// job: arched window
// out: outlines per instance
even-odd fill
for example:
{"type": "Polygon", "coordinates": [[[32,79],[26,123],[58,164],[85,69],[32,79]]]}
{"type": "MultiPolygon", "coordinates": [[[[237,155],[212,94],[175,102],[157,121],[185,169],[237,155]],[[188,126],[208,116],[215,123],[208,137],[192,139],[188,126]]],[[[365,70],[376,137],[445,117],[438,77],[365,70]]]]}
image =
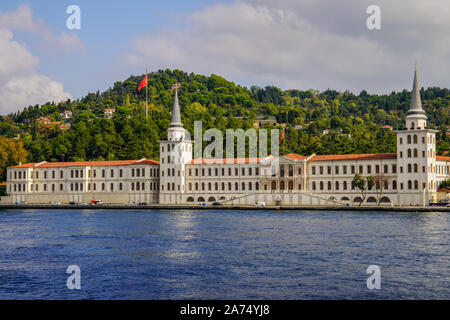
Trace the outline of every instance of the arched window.
{"type": "Polygon", "coordinates": [[[329,180],[327,184],[328,190],[331,190],[332,189],[331,184],[331,183],[329,180]]]}
{"type": "Polygon", "coordinates": [[[343,189],[346,190],[347,190],[347,183],[345,180],[343,183],[343,189]]]}
{"type": "Polygon", "coordinates": [[[397,184],[396,180],[393,180],[392,183],[392,189],[396,190],[397,188],[397,184]]]}
{"type": "Polygon", "coordinates": [[[189,183],[188,187],[190,192],[191,190],[192,192],[192,183],[189,183]]]}
{"type": "Polygon", "coordinates": [[[408,188],[409,190],[412,189],[412,181],[410,180],[408,180],[408,188]]]}
{"type": "Polygon", "coordinates": [[[285,183],[286,182],[282,181],[280,183],[280,190],[284,190],[285,188],[285,183]]]}
{"type": "Polygon", "coordinates": [[[324,188],[323,181],[320,181],[320,190],[323,190],[324,188]]]}
{"type": "Polygon", "coordinates": [[[238,191],[239,189],[238,183],[236,181],[235,186],[235,190],[238,191]]]}
{"type": "Polygon", "coordinates": [[[418,171],[418,165],[416,164],[414,164],[414,172],[417,173],[418,171]]]}
{"type": "Polygon", "coordinates": [[[259,182],[256,182],[255,185],[255,189],[258,190],[259,190],[259,182]]]}
{"type": "Polygon", "coordinates": [[[338,190],[339,190],[339,183],[337,180],[335,183],[335,189],[338,190]]]}
{"type": "Polygon", "coordinates": [[[414,149],[414,157],[418,157],[418,150],[416,149],[414,149]]]}
{"type": "Polygon", "coordinates": [[[412,154],[411,151],[411,149],[409,149],[408,148],[407,153],[408,158],[410,158],[412,154]]]}
{"type": "Polygon", "coordinates": [[[242,182],[242,190],[245,190],[245,184],[246,183],[242,182]]]}
{"type": "Polygon", "coordinates": [[[271,185],[271,189],[274,190],[276,190],[276,181],[272,181],[271,185]]]}
{"type": "Polygon", "coordinates": [[[414,182],[414,189],[418,190],[416,189],[420,188],[418,186],[418,182],[416,179],[414,182]]]}
{"type": "Polygon", "coordinates": [[[413,137],[413,142],[415,143],[419,142],[418,141],[416,133],[413,137]]]}
{"type": "Polygon", "coordinates": [[[316,190],[316,183],[314,180],[312,183],[312,190],[316,190]]]}
{"type": "Polygon", "coordinates": [[[407,143],[410,144],[411,144],[411,135],[408,135],[407,138],[407,143]]]}
{"type": "Polygon", "coordinates": [[[187,202],[194,202],[194,198],[192,197],[188,197],[187,200],[187,202]]]}
{"type": "Polygon", "coordinates": [[[112,182],[110,185],[110,190],[111,192],[114,191],[114,186],[112,182]]]}

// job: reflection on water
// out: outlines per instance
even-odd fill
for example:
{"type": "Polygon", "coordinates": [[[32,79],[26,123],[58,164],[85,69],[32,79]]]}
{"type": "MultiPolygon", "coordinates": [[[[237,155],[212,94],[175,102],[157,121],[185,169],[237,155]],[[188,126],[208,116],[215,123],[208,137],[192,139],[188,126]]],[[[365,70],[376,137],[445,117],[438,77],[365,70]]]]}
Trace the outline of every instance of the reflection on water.
{"type": "Polygon", "coordinates": [[[209,211],[129,210],[56,210],[0,210],[0,299],[257,299],[378,299],[382,298],[413,299],[446,299],[450,297],[449,283],[448,214],[442,213],[431,214],[375,212],[287,211],[240,211],[216,210],[209,211]],[[82,277],[82,291],[67,290],[65,269],[72,264],[80,265],[82,277]],[[382,290],[371,291],[366,288],[366,268],[373,263],[381,268],[382,290]]]}

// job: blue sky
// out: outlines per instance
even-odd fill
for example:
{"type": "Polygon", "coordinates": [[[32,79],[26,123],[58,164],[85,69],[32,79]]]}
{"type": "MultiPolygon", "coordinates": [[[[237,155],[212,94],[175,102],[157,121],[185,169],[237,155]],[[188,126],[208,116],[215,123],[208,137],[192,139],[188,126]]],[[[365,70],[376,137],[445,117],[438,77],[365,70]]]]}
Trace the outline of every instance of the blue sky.
{"type": "Polygon", "coordinates": [[[37,70],[55,80],[64,82],[64,86],[74,97],[79,98],[90,92],[109,87],[116,81],[123,79],[131,74],[143,73],[143,68],[121,66],[118,57],[126,52],[134,35],[144,32],[148,32],[167,25],[182,27],[185,14],[199,9],[212,2],[203,0],[187,1],[178,0],[170,1],[145,1],[139,0],[130,2],[98,0],[94,1],[69,1],[42,0],[38,1],[10,1],[0,3],[0,11],[13,11],[20,5],[25,3],[31,8],[35,17],[43,19],[48,26],[57,33],[63,31],[76,34],[86,46],[86,51],[83,55],[78,52],[72,53],[66,53],[42,54],[39,49],[39,39],[25,32],[20,32],[15,35],[16,41],[26,41],[30,51],[42,60],[37,70]],[[67,30],[66,25],[67,14],[65,9],[72,4],[80,6],[82,26],[80,30],[67,30]]]}
{"type": "Polygon", "coordinates": [[[385,0],[379,0],[382,30],[368,30],[366,24],[366,9],[373,2],[369,0],[342,0],[338,2],[323,0],[246,0],[212,1],[205,0],[183,1],[107,1],[103,0],[87,1],[39,0],[0,2],[0,115],[28,106],[52,100],[81,97],[98,89],[103,90],[133,74],[144,73],[146,67],[151,71],[169,68],[204,74],[216,73],[232,81],[245,85],[273,85],[283,88],[348,90],[358,93],[363,89],[375,93],[386,93],[411,88],[414,62],[419,63],[419,78],[422,86],[450,87],[450,18],[450,3],[446,0],[410,0],[407,4],[385,0]],[[66,8],[73,3],[81,8],[81,30],[67,30],[66,25],[66,8]]]}

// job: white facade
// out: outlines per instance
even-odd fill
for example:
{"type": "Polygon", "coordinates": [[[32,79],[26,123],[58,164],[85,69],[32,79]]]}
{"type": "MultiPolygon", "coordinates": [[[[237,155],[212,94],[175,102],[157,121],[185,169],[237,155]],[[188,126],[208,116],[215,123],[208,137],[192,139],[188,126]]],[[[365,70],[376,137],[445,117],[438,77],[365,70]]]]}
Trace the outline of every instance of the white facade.
{"type": "Polygon", "coordinates": [[[28,203],[71,202],[88,202],[99,199],[106,203],[121,204],[129,202],[171,205],[188,205],[219,202],[232,205],[254,205],[263,201],[266,205],[384,205],[421,206],[437,200],[437,190],[440,183],[450,177],[450,157],[436,156],[435,130],[427,129],[427,118],[421,104],[416,71],[415,73],[411,105],[405,120],[406,129],[397,131],[397,153],[382,154],[318,155],[304,156],[293,154],[277,157],[238,159],[193,159],[193,142],[182,124],[177,90],[167,140],[160,141],[160,162],[144,159],[138,160],[53,163],[33,163],[7,168],[7,191],[10,196],[1,198],[3,203],[14,203],[24,201],[28,203]],[[371,191],[363,192],[355,187],[352,182],[356,173],[364,177],[373,176],[377,184],[371,191]]]}

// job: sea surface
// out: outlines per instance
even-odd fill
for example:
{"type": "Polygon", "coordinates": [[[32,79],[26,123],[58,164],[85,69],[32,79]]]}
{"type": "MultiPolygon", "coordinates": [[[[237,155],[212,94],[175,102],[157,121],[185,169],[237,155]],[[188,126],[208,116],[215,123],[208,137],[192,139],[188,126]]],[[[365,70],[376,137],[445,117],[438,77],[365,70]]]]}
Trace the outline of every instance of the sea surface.
{"type": "Polygon", "coordinates": [[[342,211],[293,211],[169,210],[130,210],[26,210],[0,210],[0,299],[450,299],[449,213],[356,212],[342,211]],[[66,269],[71,265],[80,267],[81,290],[68,290],[66,269]],[[367,289],[367,268],[372,264],[380,267],[381,289],[367,289]]]}

